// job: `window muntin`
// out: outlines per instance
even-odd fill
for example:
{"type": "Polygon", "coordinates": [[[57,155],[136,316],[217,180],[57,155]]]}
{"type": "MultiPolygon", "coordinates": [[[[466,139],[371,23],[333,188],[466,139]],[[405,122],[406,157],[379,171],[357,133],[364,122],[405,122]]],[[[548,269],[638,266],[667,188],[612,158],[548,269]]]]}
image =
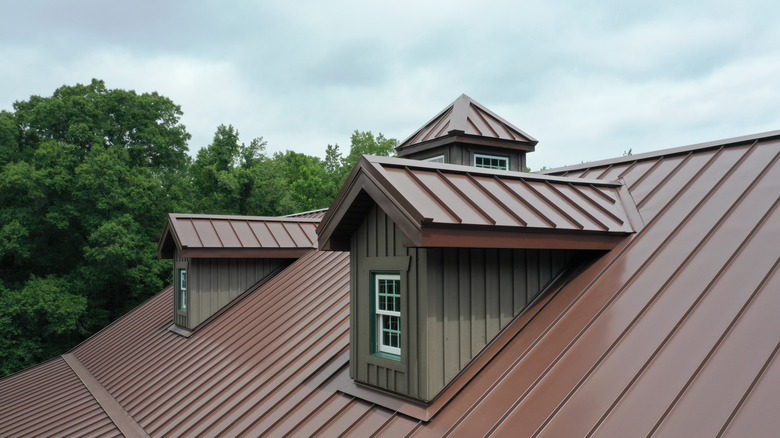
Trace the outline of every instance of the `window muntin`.
{"type": "Polygon", "coordinates": [[[504,170],[509,170],[509,157],[488,155],[484,154],[478,154],[474,153],[474,166],[484,168],[504,170]]]}
{"type": "Polygon", "coordinates": [[[178,310],[186,310],[187,306],[187,296],[186,292],[187,286],[187,274],[186,269],[179,269],[178,272],[178,310]]]}
{"type": "Polygon", "coordinates": [[[401,356],[401,301],[400,274],[374,274],[374,305],[375,329],[375,348],[377,352],[401,356]]]}
{"type": "Polygon", "coordinates": [[[443,163],[445,162],[445,158],[444,155],[437,155],[435,156],[429,157],[422,160],[423,161],[439,163],[443,163]]]}

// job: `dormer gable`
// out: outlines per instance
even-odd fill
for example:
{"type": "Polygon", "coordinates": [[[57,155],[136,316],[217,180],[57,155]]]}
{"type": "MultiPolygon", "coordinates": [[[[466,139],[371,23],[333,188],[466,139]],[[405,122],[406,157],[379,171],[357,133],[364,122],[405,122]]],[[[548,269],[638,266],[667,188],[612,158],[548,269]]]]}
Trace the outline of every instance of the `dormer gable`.
{"type": "Polygon", "coordinates": [[[397,156],[412,159],[520,171],[525,170],[526,162],[525,153],[534,151],[537,140],[463,93],[462,95],[396,147],[397,156]]]}
{"type": "Polygon", "coordinates": [[[186,214],[170,214],[158,245],[158,257],[174,259],[173,275],[174,281],[174,325],[186,331],[195,329],[260,281],[265,279],[302,256],[316,249],[315,228],[319,221],[318,214],[311,217],[264,217],[186,214]]]}

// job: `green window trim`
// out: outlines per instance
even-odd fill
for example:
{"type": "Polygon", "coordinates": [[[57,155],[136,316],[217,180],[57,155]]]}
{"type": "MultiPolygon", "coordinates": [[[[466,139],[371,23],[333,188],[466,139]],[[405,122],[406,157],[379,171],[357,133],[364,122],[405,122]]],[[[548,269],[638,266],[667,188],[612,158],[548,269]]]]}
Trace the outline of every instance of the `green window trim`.
{"type": "Polygon", "coordinates": [[[371,272],[371,334],[372,354],[391,359],[400,360],[401,350],[401,279],[399,271],[371,272]]]}
{"type": "Polygon", "coordinates": [[[182,311],[186,311],[187,307],[187,269],[179,269],[177,277],[177,309],[182,311]]]}

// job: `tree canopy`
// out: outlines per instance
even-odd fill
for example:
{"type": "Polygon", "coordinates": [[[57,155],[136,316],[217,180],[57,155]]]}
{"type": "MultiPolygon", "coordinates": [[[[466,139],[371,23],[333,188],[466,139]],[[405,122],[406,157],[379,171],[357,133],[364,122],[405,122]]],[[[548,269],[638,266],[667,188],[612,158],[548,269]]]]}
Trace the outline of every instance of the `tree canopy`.
{"type": "Polygon", "coordinates": [[[162,95],[107,88],[102,80],[93,80],[89,85],[61,86],[49,97],[31,96],[29,100],[13,103],[14,111],[0,111],[0,377],[62,353],[163,288],[171,279],[171,261],[157,259],[157,243],[168,212],[259,215],[281,215],[327,207],[361,154],[390,155],[397,142],[378,133],[354,131],[348,155],[342,158],[338,145],[328,145],[324,159],[291,151],[268,154],[262,137],[243,143],[233,125],[218,125],[212,143],[200,149],[193,161],[188,154],[189,134],[180,122],[181,108],[162,95]]]}

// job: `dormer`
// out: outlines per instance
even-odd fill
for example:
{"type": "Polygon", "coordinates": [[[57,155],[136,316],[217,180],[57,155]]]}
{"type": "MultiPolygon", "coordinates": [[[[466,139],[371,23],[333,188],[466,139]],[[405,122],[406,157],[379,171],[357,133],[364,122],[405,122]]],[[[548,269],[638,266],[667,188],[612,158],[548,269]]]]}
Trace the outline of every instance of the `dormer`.
{"type": "Polygon", "coordinates": [[[318,228],[320,250],[349,250],[351,259],[351,285],[350,374],[359,384],[429,403],[487,346],[489,342],[551,282],[564,270],[575,256],[600,253],[613,248],[634,231],[631,220],[637,213],[625,186],[618,182],[554,177],[394,158],[362,156],[318,228]]]}
{"type": "Polygon", "coordinates": [[[396,147],[398,157],[435,162],[465,165],[503,170],[524,171],[526,167],[526,153],[534,151],[537,141],[532,137],[464,94],[396,147]]]}
{"type": "Polygon", "coordinates": [[[158,246],[158,257],[165,259],[173,259],[174,297],[173,320],[175,325],[185,333],[198,327],[257,283],[265,279],[316,247],[315,229],[320,218],[298,217],[265,217],[177,214],[170,214],[158,246]]]}

